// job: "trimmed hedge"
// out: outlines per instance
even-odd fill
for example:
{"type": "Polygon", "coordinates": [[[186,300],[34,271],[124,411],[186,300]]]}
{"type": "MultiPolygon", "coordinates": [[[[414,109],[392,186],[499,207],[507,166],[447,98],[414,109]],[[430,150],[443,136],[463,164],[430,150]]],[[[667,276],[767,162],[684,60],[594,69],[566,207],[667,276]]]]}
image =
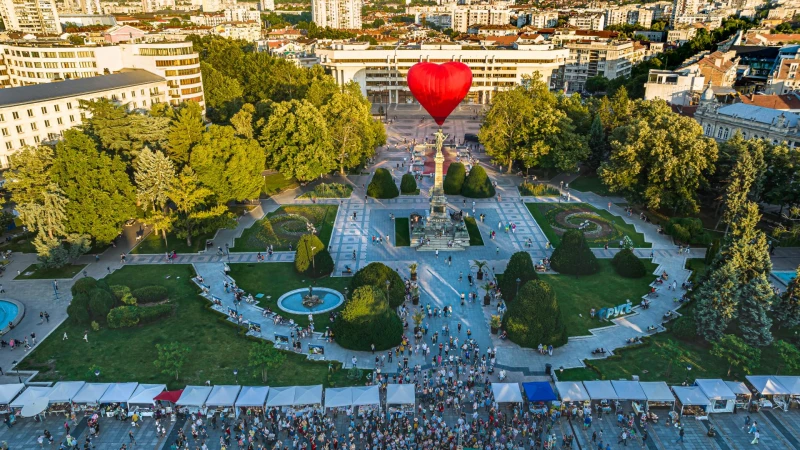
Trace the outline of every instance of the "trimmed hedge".
{"type": "Polygon", "coordinates": [[[482,166],[477,165],[472,167],[465,181],[461,190],[461,195],[470,198],[488,198],[495,195],[495,189],[482,166]]]}
{"type": "Polygon", "coordinates": [[[313,278],[319,278],[331,275],[334,270],[335,266],[333,259],[327,249],[323,249],[316,254],[312,265],[308,269],[305,274],[313,278]]]}
{"type": "Polygon", "coordinates": [[[109,312],[116,304],[116,300],[112,294],[102,289],[96,289],[89,294],[89,311],[93,320],[101,320],[105,319],[109,312]]]}
{"type": "Polygon", "coordinates": [[[646,268],[644,264],[631,250],[626,248],[619,251],[614,257],[611,262],[611,264],[619,275],[628,278],[639,278],[646,275],[646,268]]]}
{"type": "Polygon", "coordinates": [[[89,312],[89,295],[83,292],[79,292],[74,295],[67,309],[68,316],[70,321],[76,324],[86,326],[90,324],[91,320],[89,312]]]}
{"type": "Polygon", "coordinates": [[[675,320],[671,328],[673,335],[680,340],[687,342],[695,343],[698,339],[697,328],[697,324],[693,314],[691,313],[682,316],[675,320]]]}
{"type": "Polygon", "coordinates": [[[401,178],[400,190],[402,194],[416,194],[417,190],[417,185],[415,177],[412,174],[406,173],[401,178]]]}
{"type": "Polygon", "coordinates": [[[444,193],[448,195],[460,195],[462,190],[463,185],[466,178],[466,171],[465,167],[462,163],[454,162],[449,165],[443,184],[444,193]]]}
{"type": "Polygon", "coordinates": [[[513,254],[510,258],[504,273],[499,282],[500,290],[502,294],[502,298],[507,302],[513,300],[516,295],[517,285],[516,280],[520,278],[520,287],[530,280],[537,280],[538,276],[535,271],[533,262],[529,253],[522,251],[513,254]]]}
{"type": "Polygon", "coordinates": [[[135,306],[121,306],[111,310],[107,316],[107,322],[109,327],[113,329],[120,328],[136,326],[139,322],[138,308],[135,306]]]}
{"type": "Polygon", "coordinates": [[[357,288],[352,293],[338,317],[331,325],[334,335],[334,340],[344,348],[365,351],[370,350],[373,343],[376,350],[385,350],[397,346],[401,341],[403,330],[403,325],[393,308],[389,307],[384,291],[377,286],[368,285],[357,288]]]}
{"type": "Polygon", "coordinates": [[[399,191],[389,171],[384,168],[378,168],[375,172],[371,181],[367,188],[367,195],[377,199],[387,199],[399,197],[399,191]]]}
{"type": "MultiPolygon", "coordinates": [[[[305,274],[310,271],[312,268],[312,257],[314,257],[319,253],[324,250],[325,246],[317,236],[312,234],[306,234],[301,236],[297,243],[294,263],[296,271],[301,274],[305,274]]],[[[316,259],[313,263],[316,264],[316,259]]]]}
{"type": "Polygon", "coordinates": [[[382,292],[386,293],[386,281],[390,281],[389,292],[389,304],[391,308],[396,308],[403,303],[405,295],[405,286],[403,281],[399,274],[388,266],[378,262],[373,262],[356,272],[353,277],[350,286],[350,291],[353,292],[360,287],[365,286],[375,286],[382,290],[382,292]]]}
{"type": "Polygon", "coordinates": [[[166,300],[168,297],[168,289],[163,286],[144,286],[133,291],[132,294],[139,302],[144,304],[151,303],[157,303],[166,300]]]}
{"type": "Polygon", "coordinates": [[[173,310],[173,305],[169,304],[160,304],[144,307],[138,307],[137,310],[139,321],[139,323],[151,323],[161,318],[172,314],[173,310]]]}
{"type": "Polygon", "coordinates": [[[680,242],[685,243],[705,246],[711,243],[711,237],[709,233],[705,231],[701,220],[697,218],[670,218],[664,228],[665,233],[671,236],[680,242]]]}
{"type": "Polygon", "coordinates": [[[599,269],[599,265],[594,254],[585,239],[583,232],[579,230],[570,230],[565,232],[561,238],[561,243],[554,251],[551,258],[551,267],[562,274],[585,275],[596,273],[599,269]]]}
{"type": "Polygon", "coordinates": [[[565,325],[562,320],[560,309],[554,292],[549,284],[540,280],[530,280],[522,286],[516,300],[508,305],[508,311],[504,318],[504,328],[508,334],[510,340],[524,347],[534,348],[541,344],[545,346],[550,345],[556,347],[566,344],[568,339],[565,325]]]}

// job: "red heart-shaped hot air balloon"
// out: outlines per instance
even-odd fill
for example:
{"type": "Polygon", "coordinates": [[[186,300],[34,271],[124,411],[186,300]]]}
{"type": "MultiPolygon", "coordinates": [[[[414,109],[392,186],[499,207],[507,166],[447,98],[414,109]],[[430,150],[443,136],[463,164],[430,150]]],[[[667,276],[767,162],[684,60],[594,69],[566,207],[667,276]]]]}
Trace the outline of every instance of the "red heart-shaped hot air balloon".
{"type": "Polygon", "coordinates": [[[442,126],[445,120],[465,97],[470,89],[472,81],[472,73],[468,66],[460,62],[451,62],[440,64],[422,62],[416,64],[410,68],[407,77],[408,86],[411,92],[417,100],[433,118],[438,125],[442,126]]]}

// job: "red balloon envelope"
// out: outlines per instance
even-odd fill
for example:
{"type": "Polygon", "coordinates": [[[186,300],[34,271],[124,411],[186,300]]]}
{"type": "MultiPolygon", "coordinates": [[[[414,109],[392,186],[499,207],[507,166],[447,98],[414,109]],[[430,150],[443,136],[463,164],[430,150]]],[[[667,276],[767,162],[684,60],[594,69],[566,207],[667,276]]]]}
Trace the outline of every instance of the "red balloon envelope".
{"type": "Polygon", "coordinates": [[[408,86],[412,94],[440,126],[465,97],[470,89],[472,81],[472,73],[468,66],[459,62],[450,62],[439,65],[434,63],[422,62],[416,64],[410,68],[407,77],[408,86]]]}

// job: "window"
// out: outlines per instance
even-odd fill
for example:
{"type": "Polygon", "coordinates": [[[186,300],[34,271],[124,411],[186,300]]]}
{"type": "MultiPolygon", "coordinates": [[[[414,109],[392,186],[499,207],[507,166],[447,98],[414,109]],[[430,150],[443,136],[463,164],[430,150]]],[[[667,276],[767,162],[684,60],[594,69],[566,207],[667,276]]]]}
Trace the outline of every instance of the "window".
{"type": "Polygon", "coordinates": [[[74,122],[75,121],[74,116],[75,115],[71,115],[69,116],[70,122],[74,122]]]}
{"type": "Polygon", "coordinates": [[[13,119],[19,119],[19,113],[15,111],[16,112],[12,112],[13,119]]]}
{"type": "Polygon", "coordinates": [[[720,127],[718,130],[717,134],[717,138],[720,139],[722,138],[723,129],[720,127]]]}
{"type": "Polygon", "coordinates": [[[1,131],[3,136],[9,136],[8,128],[3,128],[1,131]]]}
{"type": "Polygon", "coordinates": [[[72,109],[72,104],[71,102],[67,102],[67,109],[70,110],[72,109]]]}
{"type": "Polygon", "coordinates": [[[47,114],[48,113],[47,108],[48,107],[43,106],[42,108],[41,106],[41,111],[43,114],[47,114]]]}
{"type": "Polygon", "coordinates": [[[59,112],[60,110],[60,106],[58,105],[54,105],[54,108],[55,112],[59,112]]]}
{"type": "Polygon", "coordinates": [[[17,125],[16,128],[17,133],[19,134],[23,133],[23,127],[21,125],[17,125]]]}
{"type": "Polygon", "coordinates": [[[46,120],[44,121],[45,127],[50,127],[51,125],[50,120],[46,120]]]}
{"type": "Polygon", "coordinates": [[[38,129],[38,127],[36,123],[34,122],[35,123],[31,123],[30,126],[32,131],[37,131],[38,129]]]}
{"type": "Polygon", "coordinates": [[[22,147],[26,146],[25,140],[24,139],[20,139],[19,142],[20,142],[20,146],[22,147]]]}
{"type": "Polygon", "coordinates": [[[34,139],[35,143],[37,143],[37,145],[40,141],[40,140],[39,136],[35,136],[34,139]]]}
{"type": "Polygon", "coordinates": [[[27,111],[28,117],[33,117],[34,115],[34,114],[32,109],[28,109],[27,111]]]}
{"type": "Polygon", "coordinates": [[[729,129],[725,127],[723,135],[723,139],[728,139],[729,135],[729,129]]]}
{"type": "Polygon", "coordinates": [[[2,114],[0,114],[0,122],[4,122],[5,120],[4,115],[2,114]]]}
{"type": "Polygon", "coordinates": [[[6,143],[6,148],[9,150],[11,150],[13,146],[13,144],[9,141],[7,142],[6,143]]]}
{"type": "Polygon", "coordinates": [[[63,125],[63,121],[61,117],[59,117],[58,119],[57,117],[57,122],[59,125],[63,125]]]}

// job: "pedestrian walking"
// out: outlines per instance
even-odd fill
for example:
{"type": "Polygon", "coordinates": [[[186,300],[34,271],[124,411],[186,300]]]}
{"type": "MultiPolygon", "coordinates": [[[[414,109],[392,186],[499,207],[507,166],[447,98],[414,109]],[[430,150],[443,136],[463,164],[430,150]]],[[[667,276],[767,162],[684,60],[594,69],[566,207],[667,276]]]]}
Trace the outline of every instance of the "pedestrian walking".
{"type": "Polygon", "coordinates": [[[754,433],[754,438],[751,442],[751,444],[756,445],[759,443],[760,434],[758,430],[757,429],[754,433]]]}
{"type": "Polygon", "coordinates": [[[45,311],[44,314],[45,321],[49,323],[49,317],[50,317],[47,311],[45,311]]]}
{"type": "Polygon", "coordinates": [[[62,341],[64,340],[68,340],[68,337],[67,332],[64,332],[63,336],[62,341]]]}
{"type": "Polygon", "coordinates": [[[88,343],[88,330],[85,330],[84,333],[83,340],[88,343]]]}
{"type": "Polygon", "coordinates": [[[684,429],[681,427],[679,430],[679,437],[675,442],[675,443],[679,442],[683,442],[685,433],[684,429]]]}

